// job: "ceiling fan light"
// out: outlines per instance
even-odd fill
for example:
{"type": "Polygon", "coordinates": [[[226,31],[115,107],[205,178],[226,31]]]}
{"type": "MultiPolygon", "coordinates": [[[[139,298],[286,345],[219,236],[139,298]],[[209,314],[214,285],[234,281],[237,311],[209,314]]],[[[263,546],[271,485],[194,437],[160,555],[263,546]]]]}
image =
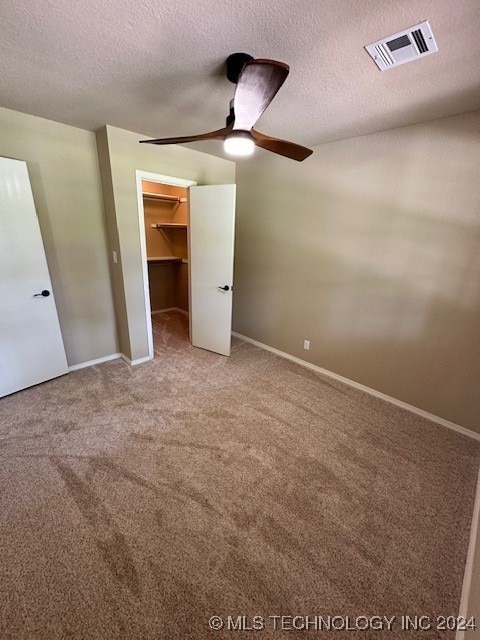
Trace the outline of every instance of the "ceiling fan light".
{"type": "Polygon", "coordinates": [[[239,157],[245,157],[253,154],[255,147],[254,141],[250,133],[241,131],[233,131],[224,139],[224,149],[227,154],[239,157]]]}

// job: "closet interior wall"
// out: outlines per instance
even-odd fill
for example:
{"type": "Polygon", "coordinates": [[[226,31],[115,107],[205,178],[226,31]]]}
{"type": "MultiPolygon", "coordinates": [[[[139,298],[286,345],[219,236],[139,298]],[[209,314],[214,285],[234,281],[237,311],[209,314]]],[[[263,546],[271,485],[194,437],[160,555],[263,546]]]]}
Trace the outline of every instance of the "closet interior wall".
{"type": "Polygon", "coordinates": [[[144,212],[151,309],[152,313],[173,308],[178,308],[188,313],[188,252],[187,235],[188,213],[188,189],[176,186],[146,181],[142,181],[144,212]],[[148,196],[148,194],[159,194],[180,198],[181,202],[159,200],[148,196]],[[155,225],[173,224],[180,226],[168,226],[155,228],[155,225]]]}

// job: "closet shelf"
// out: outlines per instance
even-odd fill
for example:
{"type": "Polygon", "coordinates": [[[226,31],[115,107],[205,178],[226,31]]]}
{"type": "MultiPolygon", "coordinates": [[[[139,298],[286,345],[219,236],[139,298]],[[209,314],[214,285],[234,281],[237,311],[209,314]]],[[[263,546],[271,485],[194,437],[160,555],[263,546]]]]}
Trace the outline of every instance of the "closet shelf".
{"type": "Polygon", "coordinates": [[[174,262],[182,262],[182,258],[177,256],[160,256],[156,257],[147,257],[147,262],[150,263],[174,262]]]}
{"type": "Polygon", "coordinates": [[[161,229],[162,228],[187,228],[187,224],[185,223],[166,222],[162,222],[162,223],[151,224],[151,228],[161,229]]]}
{"type": "Polygon", "coordinates": [[[187,200],[187,198],[183,197],[172,196],[172,195],[154,193],[145,192],[142,194],[144,199],[160,201],[174,203],[185,203],[187,200]]]}

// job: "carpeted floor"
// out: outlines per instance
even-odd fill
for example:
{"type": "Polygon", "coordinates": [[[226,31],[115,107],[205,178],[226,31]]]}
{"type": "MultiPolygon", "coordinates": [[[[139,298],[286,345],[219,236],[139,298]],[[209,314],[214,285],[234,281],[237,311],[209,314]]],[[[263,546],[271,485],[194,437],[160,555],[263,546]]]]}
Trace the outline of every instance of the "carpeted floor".
{"type": "MultiPolygon", "coordinates": [[[[186,341],[186,319],[178,313],[154,316],[155,360],[132,369],[120,360],[82,370],[0,400],[0,638],[20,640],[134,640],[252,637],[275,638],[293,635],[279,630],[280,621],[267,616],[352,616],[384,616],[457,614],[469,533],[480,450],[475,441],[235,339],[231,359],[193,348],[186,341]],[[266,618],[264,632],[210,631],[207,622],[212,615],[246,616],[244,626],[251,626],[253,614],[266,618]]],[[[307,636],[330,638],[454,637],[454,632],[402,632],[399,618],[391,631],[315,632],[313,626],[307,636]]]]}

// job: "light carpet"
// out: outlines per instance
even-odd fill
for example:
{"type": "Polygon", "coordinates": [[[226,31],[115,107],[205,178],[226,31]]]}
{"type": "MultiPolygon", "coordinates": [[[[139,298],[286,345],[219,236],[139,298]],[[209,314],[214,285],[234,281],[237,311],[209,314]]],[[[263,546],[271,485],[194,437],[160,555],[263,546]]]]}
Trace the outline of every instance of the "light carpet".
{"type": "MultiPolygon", "coordinates": [[[[154,316],[155,360],[134,368],[119,360],[84,369],[0,400],[1,509],[0,514],[0,638],[20,640],[117,640],[255,637],[280,638],[293,632],[275,630],[273,616],[384,616],[457,614],[468,541],[480,450],[476,442],[406,411],[234,339],[232,357],[225,358],[188,345],[186,319],[177,312],[154,316]],[[266,618],[265,629],[257,632],[211,631],[207,623],[211,615],[245,617],[246,627],[254,614],[266,618]]],[[[454,637],[454,632],[402,632],[399,619],[392,631],[308,632],[307,636],[330,638],[454,637]]]]}

